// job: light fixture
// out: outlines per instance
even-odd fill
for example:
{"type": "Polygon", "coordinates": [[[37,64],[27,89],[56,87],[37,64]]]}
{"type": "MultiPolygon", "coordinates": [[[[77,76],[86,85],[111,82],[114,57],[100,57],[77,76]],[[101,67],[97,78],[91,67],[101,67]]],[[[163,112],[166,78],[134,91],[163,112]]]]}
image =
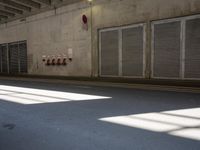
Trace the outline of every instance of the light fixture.
{"type": "Polygon", "coordinates": [[[92,3],[93,0],[86,0],[90,3],[92,3]]]}

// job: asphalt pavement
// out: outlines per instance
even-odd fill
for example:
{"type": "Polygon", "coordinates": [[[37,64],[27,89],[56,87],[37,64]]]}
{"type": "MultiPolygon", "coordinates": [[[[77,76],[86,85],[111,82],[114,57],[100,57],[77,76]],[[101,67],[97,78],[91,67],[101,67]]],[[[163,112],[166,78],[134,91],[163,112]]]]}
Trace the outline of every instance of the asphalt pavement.
{"type": "Polygon", "coordinates": [[[47,83],[32,81],[0,80],[0,150],[200,150],[200,94],[196,93],[161,91],[140,89],[128,88],[96,86],[88,85],[69,84],[47,83]]]}

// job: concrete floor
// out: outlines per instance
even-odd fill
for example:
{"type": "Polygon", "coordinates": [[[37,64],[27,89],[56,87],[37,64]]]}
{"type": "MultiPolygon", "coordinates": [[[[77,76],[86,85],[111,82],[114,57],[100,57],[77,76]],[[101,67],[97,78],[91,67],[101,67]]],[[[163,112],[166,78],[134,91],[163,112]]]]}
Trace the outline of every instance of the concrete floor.
{"type": "Polygon", "coordinates": [[[10,81],[0,80],[0,150],[92,150],[200,150],[200,94],[157,91],[150,91],[121,88],[90,86],[84,86],[49,83],[45,83],[26,81],[10,81]]]}

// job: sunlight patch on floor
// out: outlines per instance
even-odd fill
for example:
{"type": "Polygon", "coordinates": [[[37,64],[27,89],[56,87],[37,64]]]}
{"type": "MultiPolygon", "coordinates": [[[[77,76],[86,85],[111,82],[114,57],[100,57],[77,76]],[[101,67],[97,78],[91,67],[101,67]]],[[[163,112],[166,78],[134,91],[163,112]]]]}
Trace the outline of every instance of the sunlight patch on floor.
{"type": "Polygon", "coordinates": [[[50,103],[58,102],[77,101],[89,100],[106,99],[110,99],[111,97],[102,96],[96,95],[83,94],[68,92],[55,91],[51,90],[38,89],[21,87],[11,86],[4,85],[0,85],[0,99],[2,100],[14,102],[24,104],[31,104],[50,103]]]}
{"type": "Polygon", "coordinates": [[[200,140],[200,108],[190,108],[192,109],[187,109],[168,111],[150,113],[146,113],[133,115],[121,116],[108,117],[104,118],[100,118],[99,120],[111,123],[113,123],[126,126],[131,127],[147,130],[155,132],[165,133],[170,135],[191,139],[196,140],[200,140]]]}

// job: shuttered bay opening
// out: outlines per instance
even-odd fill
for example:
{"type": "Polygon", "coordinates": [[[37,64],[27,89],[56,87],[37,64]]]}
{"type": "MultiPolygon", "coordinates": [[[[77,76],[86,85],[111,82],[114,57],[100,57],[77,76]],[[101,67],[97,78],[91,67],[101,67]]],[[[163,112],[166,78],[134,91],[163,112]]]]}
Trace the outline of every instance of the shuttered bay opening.
{"type": "Polygon", "coordinates": [[[7,45],[1,45],[0,49],[1,53],[0,51],[1,55],[1,72],[4,73],[8,73],[8,62],[7,49],[7,45]]]}
{"type": "Polygon", "coordinates": [[[12,73],[19,73],[19,57],[18,48],[18,44],[10,44],[9,47],[9,72],[12,73]]]}
{"type": "Polygon", "coordinates": [[[143,54],[143,47],[144,43],[143,38],[143,26],[137,26],[139,27],[134,27],[122,30],[122,75],[125,76],[137,76],[139,77],[143,76],[143,54]]]}
{"type": "Polygon", "coordinates": [[[200,18],[196,18],[196,19],[187,20],[186,22],[185,47],[185,78],[199,78],[200,80],[200,18]]]}
{"type": "Polygon", "coordinates": [[[164,78],[180,78],[180,69],[181,65],[180,64],[180,56],[181,42],[180,44],[181,38],[181,25],[180,21],[176,21],[172,22],[163,23],[155,24],[154,27],[154,32],[153,59],[153,77],[164,78]]]}
{"type": "Polygon", "coordinates": [[[20,69],[20,73],[27,73],[27,46],[25,42],[21,43],[19,43],[19,61],[20,69]]]}
{"type": "Polygon", "coordinates": [[[2,73],[2,46],[0,44],[0,73],[2,73]]]}
{"type": "Polygon", "coordinates": [[[27,46],[26,41],[22,41],[13,43],[5,44],[1,44],[0,47],[0,72],[3,73],[27,73],[27,46]]]}
{"type": "Polygon", "coordinates": [[[100,66],[101,68],[101,75],[104,76],[118,76],[119,72],[119,49],[118,42],[119,44],[118,31],[116,30],[112,31],[101,32],[101,52],[100,56],[101,62],[100,66]]]}
{"type": "Polygon", "coordinates": [[[100,66],[100,76],[121,77],[140,77],[138,78],[144,77],[144,69],[145,63],[144,65],[145,60],[144,53],[145,38],[144,35],[145,31],[144,30],[145,24],[136,24],[138,25],[133,25],[114,28],[100,30],[100,40],[99,44],[100,51],[99,55],[100,63],[99,68],[100,66]]]}

